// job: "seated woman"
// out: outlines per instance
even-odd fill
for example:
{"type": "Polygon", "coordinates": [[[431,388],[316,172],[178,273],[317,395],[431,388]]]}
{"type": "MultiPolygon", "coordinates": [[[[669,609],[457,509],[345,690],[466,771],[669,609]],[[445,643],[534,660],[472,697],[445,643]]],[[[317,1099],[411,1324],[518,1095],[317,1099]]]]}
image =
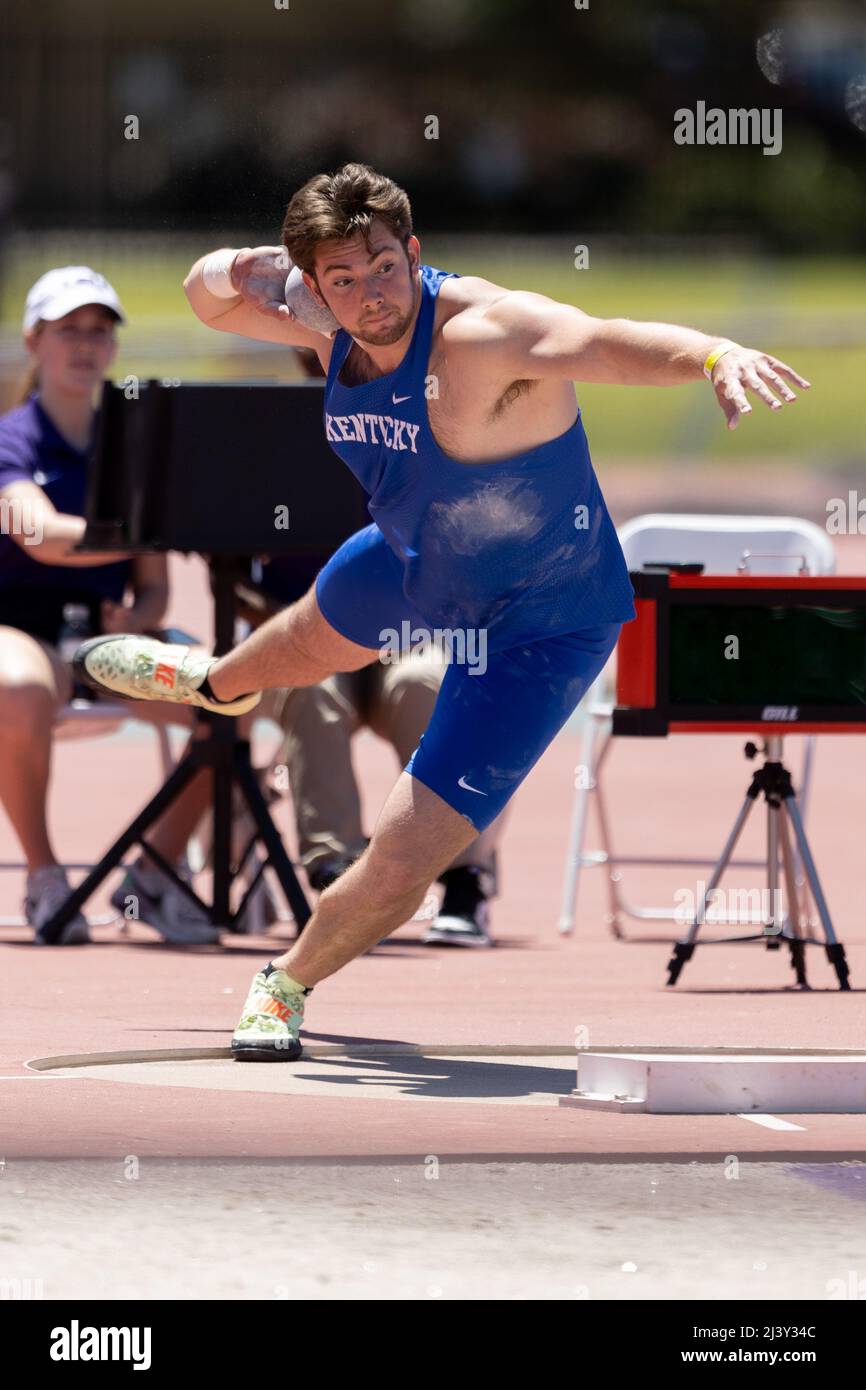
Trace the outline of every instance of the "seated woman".
{"type": "MultiPolygon", "coordinates": [[[[95,396],[116,353],[115,328],[125,320],[116,292],[102,276],[85,266],[49,270],[28,292],[23,324],[24,341],[34,363],[23,403],[0,418],[0,800],[21,843],[28,864],[25,913],[39,943],[41,929],[71,891],[64,868],[55,859],[45,816],[55,720],[73,692],[70,670],[57,647],[70,603],[86,612],[91,633],[142,632],[158,628],[169,602],[166,557],[74,553],[83,535],[87,464],[96,424],[95,396]]],[[[171,941],[211,941],[219,935],[206,919],[193,919],[179,890],[170,911],[161,891],[167,879],[153,868],[150,900],[140,914],[171,941]]],[[[171,809],[150,839],[167,859],[178,860],[208,791],[201,776],[182,805],[171,809]]],[[[61,945],[88,941],[87,923],[80,913],[64,928],[61,945]]],[[[164,712],[135,708],[135,717],[165,718],[164,712]]]]}

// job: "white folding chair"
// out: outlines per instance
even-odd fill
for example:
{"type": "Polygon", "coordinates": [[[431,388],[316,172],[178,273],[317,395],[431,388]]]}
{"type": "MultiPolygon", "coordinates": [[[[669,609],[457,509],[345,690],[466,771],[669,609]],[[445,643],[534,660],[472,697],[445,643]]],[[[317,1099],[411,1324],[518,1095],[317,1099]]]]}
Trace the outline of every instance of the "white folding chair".
{"type": "MultiPolygon", "coordinates": [[[[54,731],[55,739],[63,741],[97,738],[115,733],[125,721],[131,718],[129,706],[115,701],[74,699],[59,711],[54,731]]],[[[167,727],[162,724],[140,721],[155,733],[163,778],[167,777],[175,766],[167,727]]],[[[28,926],[23,916],[0,917],[0,926],[28,926]]],[[[0,863],[0,871],[25,871],[27,866],[24,862],[6,861],[0,863]]],[[[90,925],[106,925],[116,920],[117,914],[89,917],[90,925]]],[[[63,867],[69,870],[91,870],[94,864],[65,861],[63,867]]]]}
{"type": "MultiPolygon", "coordinates": [[[[835,552],[829,536],[816,525],[800,518],[686,514],[649,514],[629,520],[618,532],[629,570],[637,571],[647,564],[702,563],[706,574],[727,575],[746,572],[764,575],[800,573],[818,575],[835,572],[835,552]]],[[[613,700],[610,663],[591,688],[583,703],[585,719],[569,836],[558,930],[567,935],[574,929],[581,870],[601,864],[608,865],[609,922],[614,935],[621,938],[623,916],[652,921],[676,921],[675,912],[669,908],[635,907],[626,901],[620,888],[621,866],[711,867],[717,859],[627,855],[614,853],[608,812],[601,784],[602,766],[610,750],[613,700]],[[587,816],[591,795],[595,800],[602,849],[588,852],[584,847],[587,816]]],[[[814,757],[815,737],[805,738],[800,804],[805,813],[814,757]]],[[[741,859],[730,862],[741,867],[765,867],[765,861],[741,859]]]]}

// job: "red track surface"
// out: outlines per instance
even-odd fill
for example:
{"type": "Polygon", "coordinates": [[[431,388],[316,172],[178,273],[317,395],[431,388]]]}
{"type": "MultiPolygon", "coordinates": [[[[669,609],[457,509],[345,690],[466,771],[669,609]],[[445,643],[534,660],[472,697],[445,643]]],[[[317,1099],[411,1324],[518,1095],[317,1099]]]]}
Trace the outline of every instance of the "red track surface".
{"type": "MultiPolygon", "coordinates": [[[[777,1132],[734,1117],[623,1116],[535,1106],[355,1099],[344,1091],[335,1099],[155,1087],[27,1074],[26,1058],[75,1052],[225,1044],[253,968],[268,955],[267,943],[234,937],[226,949],[179,950],[160,945],[151,931],[138,925],[126,941],[112,928],[96,929],[96,944],[80,949],[34,949],[25,931],[0,930],[0,1000],[4,1022],[0,1056],[0,1155],[59,1157],[146,1155],[270,1157],[283,1156],[463,1154],[650,1157],[866,1155],[866,1123],[862,1116],[788,1116],[805,1130],[777,1132]]],[[[502,894],[493,918],[499,946],[494,952],[448,952],[420,946],[417,923],[318,988],[307,1010],[310,1041],[388,1040],[421,1043],[570,1044],[582,1025],[592,1044],[856,1047],[864,1045],[862,992],[866,987],[866,931],[862,905],[866,740],[852,735],[821,738],[808,829],[838,935],[848,948],[853,990],[840,995],[821,949],[809,948],[811,994],[792,992],[786,954],[751,945],[700,948],[674,990],[663,987],[672,929],[633,924],[630,943],[616,943],[605,929],[601,870],[585,873],[577,932],[568,940],[555,933],[578,740],[567,733],[550,749],[517,800],[503,846],[502,894]]],[[[693,737],[619,743],[607,770],[621,848],[710,855],[720,848],[745,791],[751,767],[741,756],[742,737],[693,737]]],[[[121,743],[92,741],[59,747],[52,790],[52,822],[63,857],[93,859],[154,789],[158,771],[150,741],[139,737],[121,743]]],[[[176,560],[174,621],[206,634],[206,598],[197,563],[176,560]]],[[[358,764],[371,820],[395,774],[389,750],[366,735],[358,742],[358,764]]],[[[673,901],[674,888],[693,885],[699,870],[638,871],[628,882],[632,900],[673,901]]],[[[839,541],[841,571],[866,573],[866,543],[857,538],[839,541]]],[[[10,872],[0,876],[0,914],[17,910],[23,878],[10,872]]],[[[6,821],[0,822],[0,859],[18,858],[6,821]]],[[[760,853],[758,811],[744,852],[760,853]]],[[[800,750],[789,740],[790,761],[796,777],[800,750]]]]}

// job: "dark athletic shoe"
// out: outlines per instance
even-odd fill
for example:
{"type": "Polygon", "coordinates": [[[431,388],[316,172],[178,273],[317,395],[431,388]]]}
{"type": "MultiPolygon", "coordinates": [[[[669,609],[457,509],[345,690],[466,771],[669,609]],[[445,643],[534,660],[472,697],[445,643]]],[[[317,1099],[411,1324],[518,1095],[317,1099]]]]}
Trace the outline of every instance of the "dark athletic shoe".
{"type": "Polygon", "coordinates": [[[309,870],[307,875],[310,886],[313,890],[320,893],[330,886],[356,862],[355,858],[343,857],[321,861],[309,870]]]}
{"type": "Polygon", "coordinates": [[[446,887],[439,913],[422,936],[423,944],[475,947],[492,947],[494,943],[489,931],[489,907],[482,883],[483,871],[475,866],[461,866],[447,871],[440,876],[446,887]]]}
{"type": "Polygon", "coordinates": [[[232,1038],[231,1049],[236,1061],[296,1061],[303,1054],[298,1032],[303,1021],[305,998],[312,990],[297,985],[285,972],[269,964],[255,976],[238,1025],[232,1038]]]}
{"type": "MultiPolygon", "coordinates": [[[[68,898],[72,890],[63,867],[58,865],[44,867],[28,874],[26,883],[25,914],[28,922],[34,929],[34,945],[48,945],[43,935],[43,927],[68,898]]],[[[57,945],[68,945],[83,944],[90,941],[87,920],[79,911],[62,929],[57,945]]]]}

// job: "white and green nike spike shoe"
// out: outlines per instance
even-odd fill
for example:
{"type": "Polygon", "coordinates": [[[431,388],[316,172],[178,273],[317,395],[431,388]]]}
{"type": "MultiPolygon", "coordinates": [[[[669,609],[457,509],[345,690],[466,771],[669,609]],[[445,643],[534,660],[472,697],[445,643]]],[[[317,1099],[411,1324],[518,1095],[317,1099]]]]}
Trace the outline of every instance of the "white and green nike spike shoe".
{"type": "Polygon", "coordinates": [[[236,1061],[296,1061],[302,1054],[299,1032],[303,1019],[305,999],[312,989],[301,986],[284,971],[269,963],[254,979],[238,1025],[233,1035],[231,1049],[236,1061]]]}
{"type": "Polygon", "coordinates": [[[77,678],[98,691],[109,692],[132,699],[173,702],[196,706],[217,713],[232,716],[245,714],[259,703],[262,693],[247,694],[230,701],[219,701],[207,688],[200,690],[217,658],[194,653],[189,646],[168,644],[153,638],[135,635],[93,637],[77,648],[72,663],[77,678]]]}

